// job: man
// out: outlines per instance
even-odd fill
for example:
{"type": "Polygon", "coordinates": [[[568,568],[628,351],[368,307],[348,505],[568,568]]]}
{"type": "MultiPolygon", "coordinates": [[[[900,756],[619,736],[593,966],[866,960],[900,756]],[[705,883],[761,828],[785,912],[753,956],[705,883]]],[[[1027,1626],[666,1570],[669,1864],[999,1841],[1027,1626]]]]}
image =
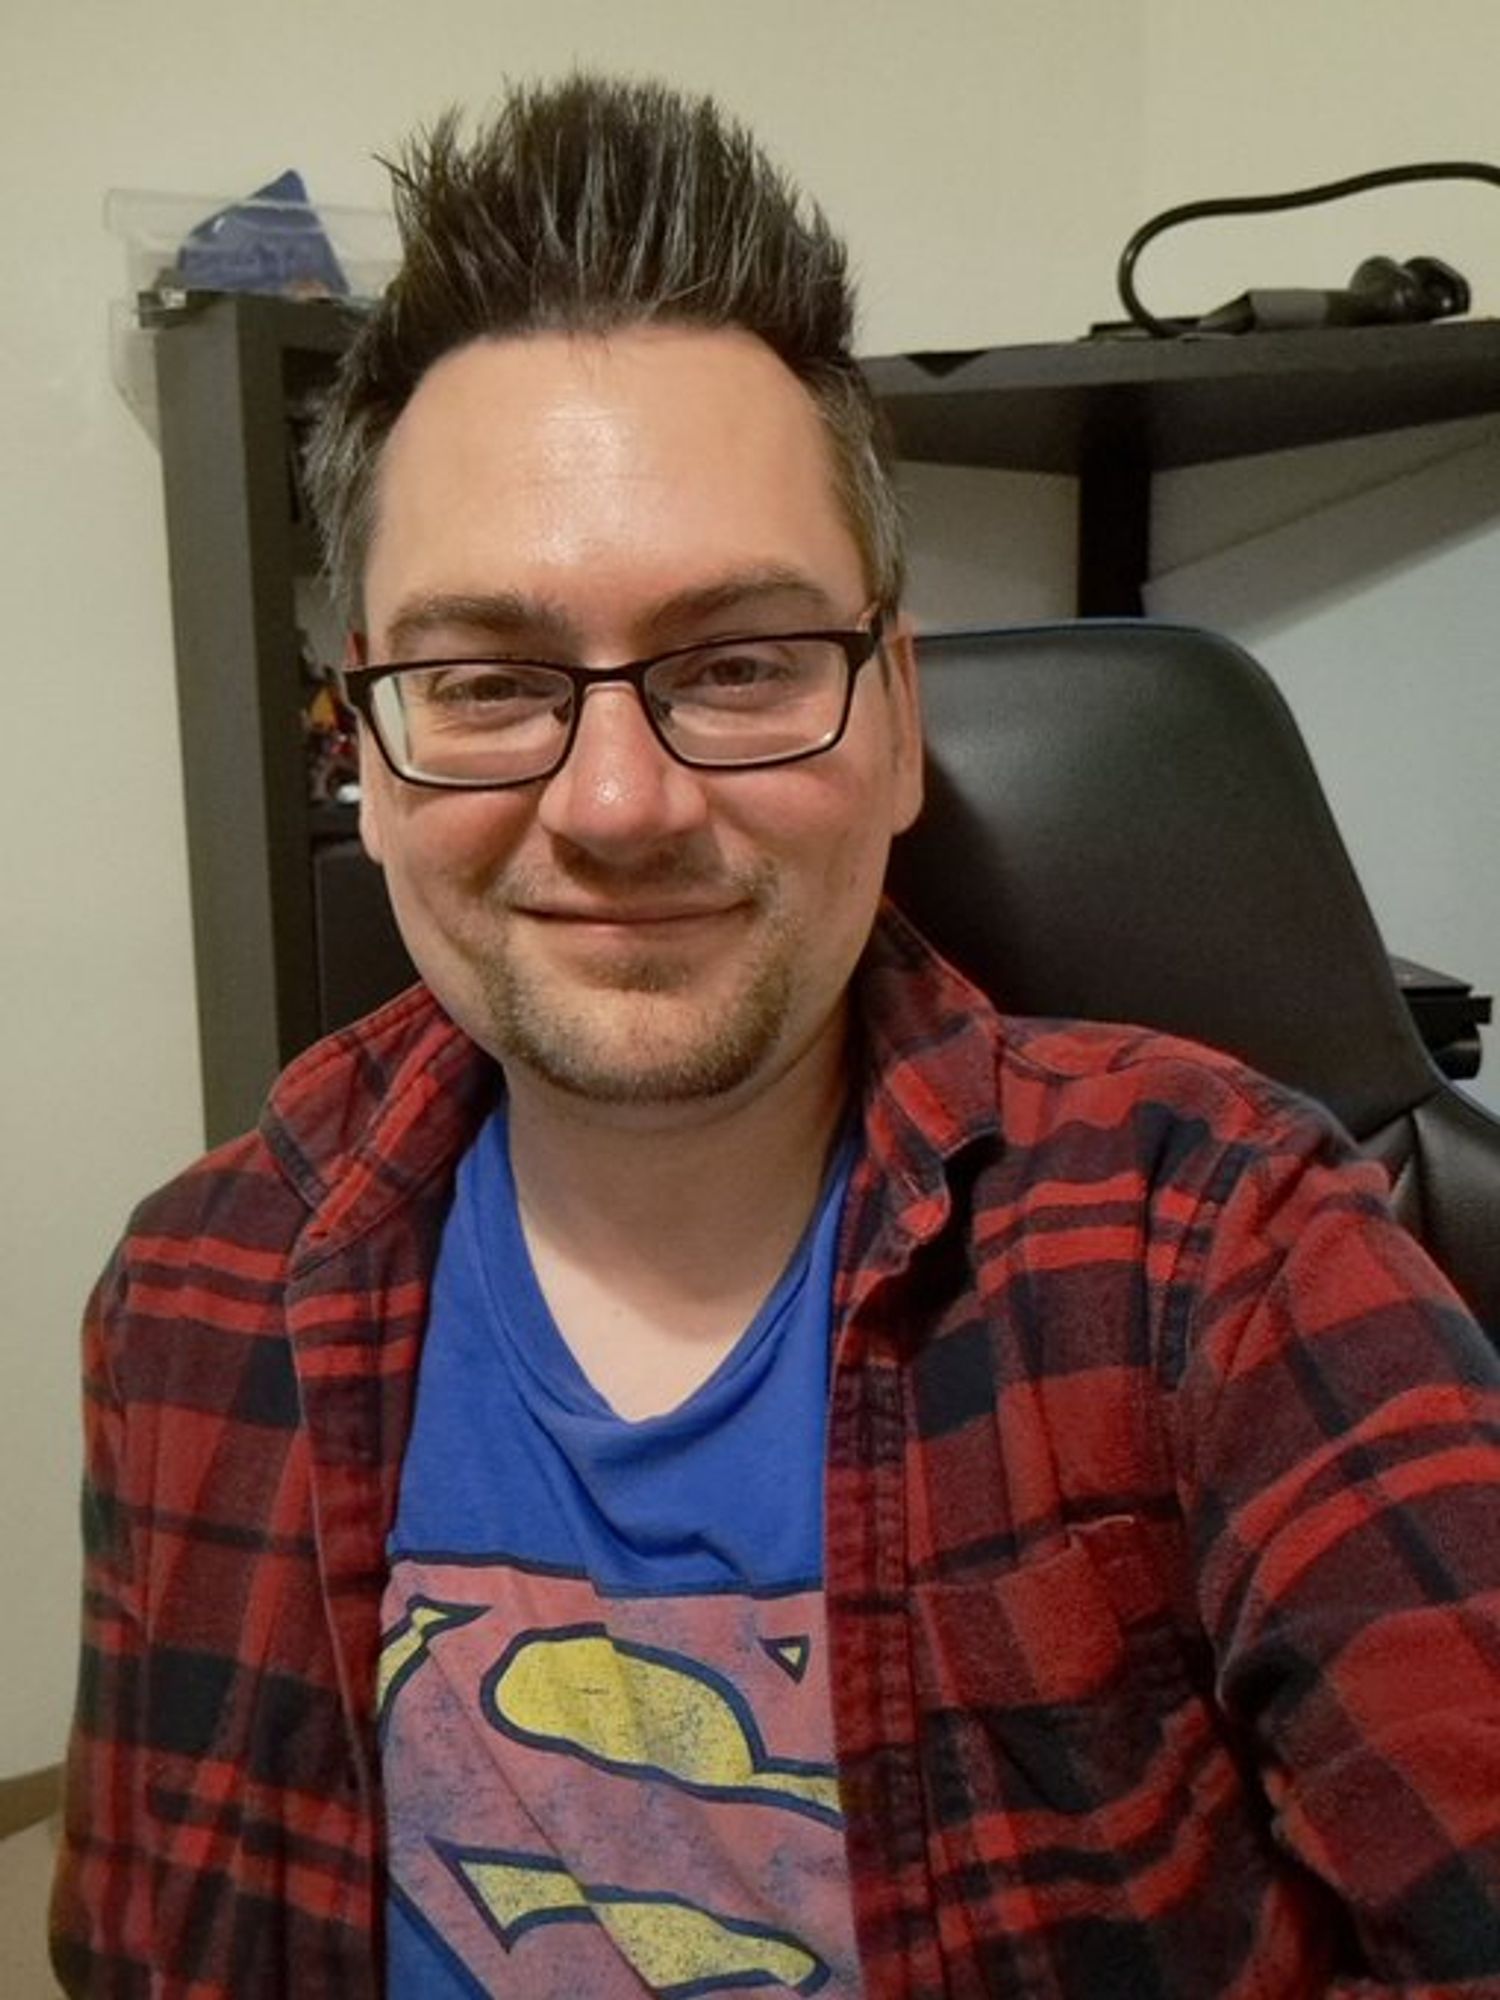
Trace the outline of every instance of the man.
{"type": "Polygon", "coordinates": [[[1136,1032],[1003,1021],[879,901],[888,844],[919,810],[921,748],[894,507],[856,368],[841,250],[747,141],[705,104],[579,79],[517,96],[468,152],[444,123],[397,175],[404,270],[356,341],[316,446],[316,489],[351,631],[346,687],[362,719],[363,828],[426,986],[292,1065],[259,1127],[144,1203],[90,1310],[87,1624],[54,1955],[72,1993],[261,1996],[694,1993],[1276,1995],[1500,1991],[1500,1390],[1483,1340],[1321,1117],[1225,1059],[1136,1032]]]}

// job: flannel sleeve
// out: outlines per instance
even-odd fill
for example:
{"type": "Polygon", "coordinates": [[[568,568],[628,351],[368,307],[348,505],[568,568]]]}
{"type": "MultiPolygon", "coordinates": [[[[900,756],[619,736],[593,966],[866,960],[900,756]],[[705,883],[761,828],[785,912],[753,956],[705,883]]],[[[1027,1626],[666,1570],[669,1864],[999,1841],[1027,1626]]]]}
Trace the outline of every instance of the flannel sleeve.
{"type": "Polygon", "coordinates": [[[138,1709],[141,1684],[142,1619],[131,1517],[122,1489],[125,1419],[109,1356],[109,1327],[122,1310],[126,1284],[123,1256],[117,1254],[91,1297],[84,1322],[84,1472],[82,1501],[83,1569],[81,1645],[75,1711],[68,1752],[63,1830],[50,1910],[53,1967],[65,1993],[122,1999],[151,1990],[143,1856],[138,1850],[138,1816],[144,1782],[138,1709]]]}
{"type": "Polygon", "coordinates": [[[1471,1995],[1500,1993],[1500,1359],[1414,1241],[1391,1217],[1377,1169],[1349,1162],[1342,1143],[1313,1118],[1287,1112],[1279,1143],[1225,1163],[1221,1200],[1197,1247],[1204,1261],[1181,1351],[1175,1423],[1184,1506],[1195,1537],[1201,1613],[1216,1648],[1219,1701],[1256,1747],[1277,1843],[1332,1891],[1347,1914],[1363,1976],[1334,1986],[1339,1995],[1471,1995]]]}

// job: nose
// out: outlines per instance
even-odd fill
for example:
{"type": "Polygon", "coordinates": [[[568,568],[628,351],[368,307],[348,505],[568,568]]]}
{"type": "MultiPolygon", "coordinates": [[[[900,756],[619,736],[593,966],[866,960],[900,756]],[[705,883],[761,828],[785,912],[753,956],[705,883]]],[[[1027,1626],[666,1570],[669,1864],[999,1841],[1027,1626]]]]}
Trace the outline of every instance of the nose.
{"type": "Polygon", "coordinates": [[[583,696],[576,734],[566,763],[545,783],[538,810],[540,823],[555,836],[606,858],[621,858],[687,837],[707,821],[707,794],[699,773],[673,759],[655,736],[634,689],[617,683],[589,689],[583,696]]]}

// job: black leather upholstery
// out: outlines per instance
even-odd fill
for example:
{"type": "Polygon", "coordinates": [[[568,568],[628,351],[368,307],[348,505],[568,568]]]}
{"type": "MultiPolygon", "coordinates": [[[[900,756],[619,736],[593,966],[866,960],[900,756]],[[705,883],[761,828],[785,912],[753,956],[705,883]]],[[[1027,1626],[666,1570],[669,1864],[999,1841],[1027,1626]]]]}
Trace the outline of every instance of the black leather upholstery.
{"type": "Polygon", "coordinates": [[[889,882],[898,901],[946,953],[1011,1012],[1145,1022],[1219,1046],[1331,1106],[1355,1137],[1391,1169],[1397,1207],[1492,1333],[1500,1330],[1500,1123],[1453,1089],[1429,1057],[1410,1016],[1294,721],[1268,675],[1241,649],[1216,634],[1153,623],[1101,621],[926,638],[920,648],[929,754],[927,805],[918,826],[895,845],[889,882]]]}

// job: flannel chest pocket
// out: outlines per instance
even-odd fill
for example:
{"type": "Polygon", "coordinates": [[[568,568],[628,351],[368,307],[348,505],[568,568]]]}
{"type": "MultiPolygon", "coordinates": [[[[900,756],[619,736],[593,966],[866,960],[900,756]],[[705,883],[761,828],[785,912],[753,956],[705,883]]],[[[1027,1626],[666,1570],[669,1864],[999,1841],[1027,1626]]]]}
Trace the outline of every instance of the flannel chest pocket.
{"type": "Polygon", "coordinates": [[[913,1596],[916,1697],[929,1809],[938,1827],[997,1814],[1051,1814],[1088,1819],[1090,1846],[1112,1816],[1134,1820],[1161,1810],[1163,1793],[1184,1783],[1185,1761],[1210,1729],[1207,1707],[1193,1684],[1181,1622],[1174,1614],[1159,1555],[1140,1521],[1117,1515],[1074,1530],[1058,1548],[996,1575],[916,1586],[913,1596]]]}

